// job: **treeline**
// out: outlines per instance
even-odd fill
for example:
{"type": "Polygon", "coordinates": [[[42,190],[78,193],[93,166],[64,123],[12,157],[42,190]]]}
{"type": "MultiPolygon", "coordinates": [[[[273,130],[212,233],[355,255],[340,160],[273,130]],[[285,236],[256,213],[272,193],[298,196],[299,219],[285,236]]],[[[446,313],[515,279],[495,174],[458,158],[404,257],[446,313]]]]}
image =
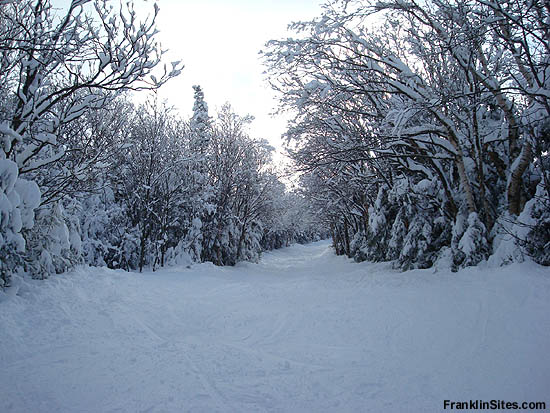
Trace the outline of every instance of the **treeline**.
{"type": "Polygon", "coordinates": [[[143,105],[131,103],[129,92],[156,89],[180,73],[182,66],[179,62],[162,64],[162,51],[155,38],[157,9],[144,21],[139,21],[131,2],[113,8],[106,0],[74,0],[65,14],[60,15],[47,0],[0,2],[0,288],[8,286],[14,274],[27,273],[39,279],[64,271],[79,263],[137,270],[179,262],[210,261],[218,265],[232,265],[241,260],[256,260],[261,251],[320,237],[318,226],[303,205],[303,198],[288,191],[278,178],[271,162],[272,149],[265,141],[251,138],[246,131],[251,118],[238,116],[228,104],[211,117],[201,88],[195,87],[193,115],[190,120],[183,119],[166,104],[159,103],[152,97],[143,105]]]}
{"type": "Polygon", "coordinates": [[[326,3],[322,16],[312,21],[292,24],[296,37],[268,43],[264,56],[272,86],[279,92],[281,110],[294,114],[287,133],[292,158],[302,173],[302,189],[322,213],[324,222],[330,227],[337,252],[360,260],[393,260],[399,269],[447,266],[457,269],[489,259],[498,264],[524,259],[526,254],[545,266],[550,264],[550,5],[542,0],[487,1],[483,0],[384,0],[336,1],[326,3]]]}
{"type": "Polygon", "coordinates": [[[217,265],[232,265],[241,260],[257,260],[262,251],[319,238],[320,234],[311,216],[301,208],[303,201],[297,194],[290,193],[279,179],[271,162],[273,149],[266,141],[252,138],[247,134],[247,126],[252,119],[235,114],[227,103],[214,118],[210,118],[201,87],[195,86],[194,114],[189,121],[182,120],[168,107],[152,101],[137,107],[122,99],[117,101],[113,109],[105,112],[91,111],[91,119],[83,115],[73,126],[81,133],[90,129],[90,136],[101,136],[107,148],[103,161],[95,164],[96,172],[91,175],[93,189],[82,196],[64,197],[65,212],[79,217],[81,244],[80,250],[84,262],[94,265],[106,265],[111,268],[142,269],[146,266],[154,268],[177,262],[212,262],[217,265]],[[103,132],[93,131],[99,124],[103,132]]]}

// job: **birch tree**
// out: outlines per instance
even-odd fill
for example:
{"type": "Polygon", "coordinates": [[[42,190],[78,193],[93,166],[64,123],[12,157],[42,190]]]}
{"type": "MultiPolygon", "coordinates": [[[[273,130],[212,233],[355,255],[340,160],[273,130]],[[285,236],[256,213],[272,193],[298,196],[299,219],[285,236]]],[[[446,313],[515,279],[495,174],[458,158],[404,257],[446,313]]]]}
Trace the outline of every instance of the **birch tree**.
{"type": "MultiPolygon", "coordinates": [[[[547,182],[544,163],[545,149],[532,150],[544,140],[544,125],[548,117],[546,97],[547,37],[547,5],[541,2],[429,1],[392,0],[388,1],[339,1],[328,3],[322,16],[310,22],[295,23],[291,26],[297,33],[297,37],[269,43],[264,56],[273,87],[280,92],[281,110],[292,109],[295,115],[286,134],[293,146],[291,154],[300,169],[322,176],[328,165],[359,164],[358,170],[373,171],[363,190],[366,195],[372,186],[379,192],[389,190],[400,201],[396,211],[407,209],[410,218],[402,222],[406,231],[424,231],[427,242],[426,253],[437,243],[437,248],[450,247],[455,267],[475,264],[489,256],[492,229],[505,213],[515,218],[534,194],[537,183],[547,182]],[[422,214],[447,223],[454,231],[441,231],[441,227],[412,223],[422,214]],[[409,190],[418,190],[415,196],[403,196],[399,189],[404,179],[409,190]],[[425,209],[414,212],[408,207],[411,202],[425,209]]],[[[403,214],[386,216],[370,194],[366,245],[384,245],[396,237],[378,237],[383,233],[391,234],[391,222],[384,228],[374,224],[373,214],[392,219],[403,214]]],[[[427,258],[422,252],[424,265],[431,265],[437,257],[427,258]]],[[[334,182],[329,173],[321,182],[334,182]]],[[[379,259],[396,258],[376,254],[379,259]]],[[[346,196],[333,194],[345,202],[346,196]]],[[[353,254],[346,246],[344,252],[353,254]]]]}

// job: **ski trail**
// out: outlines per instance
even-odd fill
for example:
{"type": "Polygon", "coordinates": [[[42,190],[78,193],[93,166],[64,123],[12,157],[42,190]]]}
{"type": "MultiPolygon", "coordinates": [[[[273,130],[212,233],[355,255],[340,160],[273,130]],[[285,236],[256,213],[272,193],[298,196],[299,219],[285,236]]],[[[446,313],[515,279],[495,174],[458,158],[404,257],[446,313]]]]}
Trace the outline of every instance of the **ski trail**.
{"type": "Polygon", "coordinates": [[[232,407],[229,401],[216,387],[212,380],[204,373],[202,373],[196,364],[188,355],[188,349],[195,347],[197,345],[186,342],[178,342],[176,347],[174,343],[158,334],[154,329],[149,326],[144,322],[135,316],[131,315],[132,320],[141,327],[144,332],[151,338],[158,343],[158,346],[168,348],[172,351],[177,351],[187,363],[190,370],[200,382],[208,394],[215,402],[218,408],[217,411],[239,411],[232,407]]]}
{"type": "Polygon", "coordinates": [[[227,411],[236,412],[240,410],[234,408],[226,397],[219,391],[211,380],[205,374],[201,372],[199,368],[188,355],[185,350],[181,353],[185,359],[190,367],[193,373],[200,381],[208,393],[215,401],[218,407],[218,411],[227,411]]]}
{"type": "Polygon", "coordinates": [[[546,269],[525,264],[496,269],[468,269],[455,274],[425,270],[397,273],[386,263],[358,263],[334,255],[327,241],[304,246],[298,245],[264,254],[259,264],[243,263],[222,269],[206,263],[142,274],[86,268],[41,282],[29,282],[21,294],[0,302],[0,381],[3,385],[0,412],[204,412],[264,412],[441,411],[442,400],[496,399],[511,400],[545,400],[550,379],[550,275],[546,269]]]}

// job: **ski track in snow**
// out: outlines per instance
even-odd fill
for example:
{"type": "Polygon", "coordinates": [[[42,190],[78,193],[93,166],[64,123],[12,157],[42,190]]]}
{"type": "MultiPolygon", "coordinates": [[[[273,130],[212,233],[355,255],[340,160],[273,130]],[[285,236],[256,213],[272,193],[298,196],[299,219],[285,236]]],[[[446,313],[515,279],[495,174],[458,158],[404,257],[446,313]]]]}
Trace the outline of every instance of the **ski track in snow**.
{"type": "Polygon", "coordinates": [[[0,300],[0,412],[360,412],[442,411],[444,399],[462,401],[471,399],[550,402],[550,269],[530,264],[464,270],[456,274],[423,270],[397,273],[387,264],[356,263],[334,255],[327,241],[265,253],[260,264],[242,263],[227,269],[205,264],[141,274],[87,267],[43,281],[25,280],[17,295],[0,300]]]}

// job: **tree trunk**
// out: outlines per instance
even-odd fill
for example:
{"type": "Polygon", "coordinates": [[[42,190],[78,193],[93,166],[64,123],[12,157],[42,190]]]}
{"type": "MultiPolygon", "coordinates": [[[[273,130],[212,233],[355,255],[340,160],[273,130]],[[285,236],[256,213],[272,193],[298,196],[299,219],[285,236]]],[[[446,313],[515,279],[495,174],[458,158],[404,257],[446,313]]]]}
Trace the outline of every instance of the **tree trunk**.
{"type": "Polygon", "coordinates": [[[344,246],[345,250],[345,254],[348,256],[350,256],[350,243],[349,236],[348,223],[344,216],[344,240],[345,244],[344,246]]]}
{"type": "Polygon", "coordinates": [[[472,188],[465,169],[464,161],[462,155],[458,154],[456,159],[456,163],[458,170],[461,186],[465,194],[469,213],[478,212],[476,207],[472,188]]]}
{"type": "Polygon", "coordinates": [[[241,253],[242,249],[242,245],[244,241],[246,233],[246,227],[248,218],[248,214],[249,208],[247,203],[245,209],[244,214],[245,218],[243,220],[241,232],[239,239],[238,247],[236,256],[236,260],[239,260],[240,258],[241,253]]]}
{"type": "Polygon", "coordinates": [[[520,155],[513,163],[508,184],[507,192],[508,204],[508,210],[511,215],[519,215],[521,211],[521,177],[529,165],[532,157],[532,150],[531,145],[528,141],[523,147],[520,155]]]}
{"type": "Polygon", "coordinates": [[[140,254],[139,267],[139,271],[141,274],[144,265],[145,251],[146,237],[144,233],[143,232],[140,238],[140,254]]]}

